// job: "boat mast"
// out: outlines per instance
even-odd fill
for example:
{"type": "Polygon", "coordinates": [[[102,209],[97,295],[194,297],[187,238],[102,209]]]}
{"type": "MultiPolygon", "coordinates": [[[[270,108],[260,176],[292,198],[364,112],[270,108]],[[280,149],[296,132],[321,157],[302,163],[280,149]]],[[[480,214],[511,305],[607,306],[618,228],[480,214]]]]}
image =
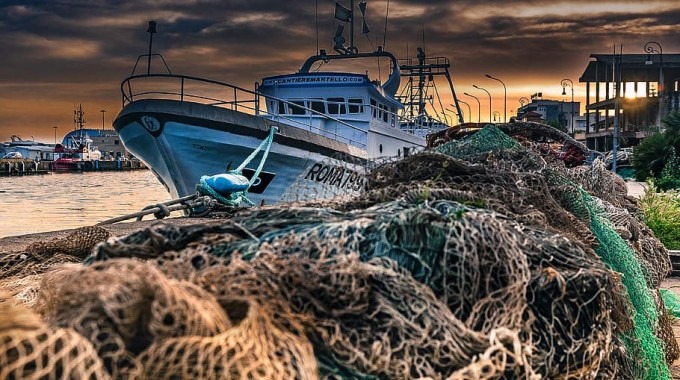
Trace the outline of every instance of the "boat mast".
{"type": "MultiPolygon", "coordinates": [[[[354,42],[354,0],[351,0],[350,3],[350,49],[355,49],[354,42]]],[[[356,50],[352,50],[356,53],[358,51],[356,50]]]]}

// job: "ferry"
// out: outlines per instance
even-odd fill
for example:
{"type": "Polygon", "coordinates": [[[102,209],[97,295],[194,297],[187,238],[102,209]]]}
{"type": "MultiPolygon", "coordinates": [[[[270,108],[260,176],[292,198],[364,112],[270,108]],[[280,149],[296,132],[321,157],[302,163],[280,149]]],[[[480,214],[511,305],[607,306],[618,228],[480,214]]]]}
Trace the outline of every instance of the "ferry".
{"type": "MultiPolygon", "coordinates": [[[[230,198],[238,204],[260,205],[295,200],[296,189],[315,187],[325,189],[317,192],[319,197],[360,193],[363,189],[365,168],[368,162],[383,157],[403,157],[426,146],[426,136],[435,125],[437,129],[448,128],[448,123],[435,121],[423,112],[403,112],[417,103],[398,101],[402,69],[422,83],[449,66],[440,59],[428,64],[423,51],[417,64],[400,64],[396,57],[379,46],[374,52],[361,53],[353,46],[346,47],[341,28],[335,37],[334,55],[322,50],[307,59],[296,73],[265,77],[251,90],[224,82],[192,76],[173,74],[161,54],[139,55],[131,76],[121,82],[123,108],[112,123],[125,147],[151,169],[173,197],[180,198],[193,194],[205,184],[205,179],[223,174],[240,176],[243,187],[237,187],[243,196],[230,198]],[[333,61],[352,62],[366,59],[381,59],[390,61],[390,75],[384,83],[363,73],[318,71],[312,67],[333,61]],[[166,72],[151,73],[151,56],[161,58],[166,72]],[[141,58],[148,60],[146,73],[135,74],[141,58]]],[[[152,20],[147,31],[152,39],[156,24],[152,20]]],[[[420,102],[427,98],[420,93],[420,102]]],[[[419,85],[408,82],[414,89],[419,85]]]]}

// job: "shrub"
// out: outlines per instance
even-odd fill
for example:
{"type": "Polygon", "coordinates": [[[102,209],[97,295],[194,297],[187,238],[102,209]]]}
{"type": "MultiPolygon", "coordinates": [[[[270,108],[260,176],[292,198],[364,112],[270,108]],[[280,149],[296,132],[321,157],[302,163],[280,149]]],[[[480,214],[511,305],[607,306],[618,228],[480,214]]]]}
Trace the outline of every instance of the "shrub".
{"type": "Polygon", "coordinates": [[[657,238],[669,249],[676,250],[680,250],[680,191],[675,190],[664,192],[659,192],[652,182],[648,182],[649,190],[641,197],[641,203],[643,211],[644,221],[654,233],[657,238]]]}

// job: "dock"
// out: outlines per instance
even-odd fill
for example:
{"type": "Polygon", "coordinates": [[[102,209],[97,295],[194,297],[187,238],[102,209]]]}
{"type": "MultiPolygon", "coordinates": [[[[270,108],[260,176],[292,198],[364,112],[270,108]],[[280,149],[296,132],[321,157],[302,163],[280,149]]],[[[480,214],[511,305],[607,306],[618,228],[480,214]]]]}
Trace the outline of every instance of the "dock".
{"type": "MultiPolygon", "coordinates": [[[[52,166],[53,161],[39,161],[23,159],[0,159],[0,176],[44,175],[55,171],[52,166]]],[[[84,161],[78,164],[76,172],[109,171],[124,171],[148,169],[141,161],[135,160],[116,161],[110,160],[95,160],[93,161],[84,161]]]]}

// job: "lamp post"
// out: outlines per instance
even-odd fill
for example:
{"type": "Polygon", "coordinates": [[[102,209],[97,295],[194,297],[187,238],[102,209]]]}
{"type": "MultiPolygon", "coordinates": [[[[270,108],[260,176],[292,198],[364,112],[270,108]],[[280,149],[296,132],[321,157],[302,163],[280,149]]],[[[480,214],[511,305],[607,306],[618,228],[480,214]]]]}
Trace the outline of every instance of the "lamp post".
{"type": "Polygon", "coordinates": [[[55,126],[53,127],[54,131],[54,143],[56,147],[57,135],[57,128],[59,127],[55,126]]]}
{"type": "Polygon", "coordinates": [[[562,95],[566,95],[566,86],[570,86],[571,88],[571,120],[570,125],[572,135],[574,132],[574,90],[573,83],[574,82],[569,79],[563,79],[561,82],[561,87],[562,85],[563,89],[562,95]]]}
{"type": "Polygon", "coordinates": [[[100,112],[102,113],[102,132],[105,128],[105,113],[108,112],[104,109],[103,108],[100,112]]]}
{"type": "Polygon", "coordinates": [[[499,120],[500,118],[500,113],[498,111],[494,111],[493,114],[493,121],[496,122],[497,120],[497,116],[499,120]]]}
{"type": "Polygon", "coordinates": [[[478,125],[481,121],[481,104],[479,98],[466,92],[463,94],[473,98],[477,101],[478,105],[478,125]]]}
{"type": "Polygon", "coordinates": [[[504,89],[504,123],[507,123],[507,89],[505,84],[503,81],[488,74],[486,74],[486,77],[490,79],[495,80],[501,83],[504,89]]]}
{"type": "Polygon", "coordinates": [[[647,59],[645,63],[647,65],[652,65],[651,56],[652,53],[659,53],[660,67],[659,80],[657,90],[658,95],[659,99],[659,110],[657,118],[657,124],[660,129],[661,125],[663,109],[663,102],[664,98],[662,92],[664,89],[663,62],[663,53],[661,45],[657,42],[653,41],[649,41],[644,45],[644,49],[648,54],[647,59]]]}
{"type": "Polygon", "coordinates": [[[489,97],[490,104],[489,105],[489,122],[491,122],[492,112],[492,100],[491,95],[489,91],[485,89],[473,84],[473,87],[483,91],[486,92],[489,97]]]}
{"type": "MultiPolygon", "coordinates": [[[[458,102],[463,104],[467,106],[468,110],[468,118],[470,122],[472,121],[471,117],[472,117],[471,111],[471,107],[470,107],[469,103],[466,102],[459,99],[458,102]]],[[[454,103],[453,105],[452,103],[451,106],[455,107],[454,103]]],[[[464,117],[463,120],[464,122],[464,117]]]]}

